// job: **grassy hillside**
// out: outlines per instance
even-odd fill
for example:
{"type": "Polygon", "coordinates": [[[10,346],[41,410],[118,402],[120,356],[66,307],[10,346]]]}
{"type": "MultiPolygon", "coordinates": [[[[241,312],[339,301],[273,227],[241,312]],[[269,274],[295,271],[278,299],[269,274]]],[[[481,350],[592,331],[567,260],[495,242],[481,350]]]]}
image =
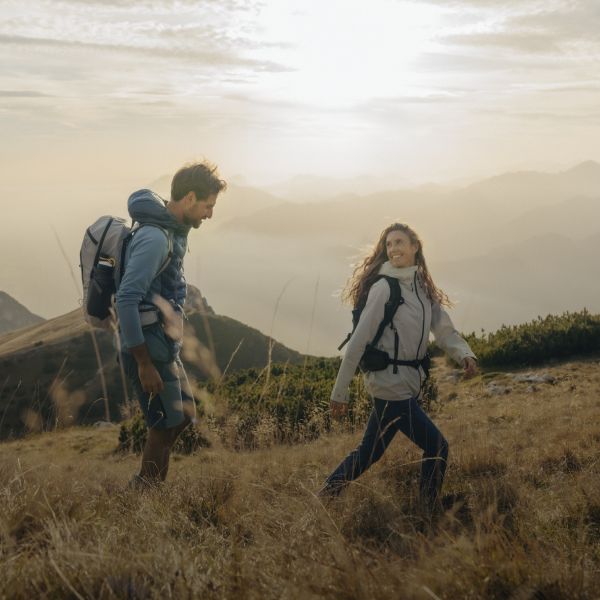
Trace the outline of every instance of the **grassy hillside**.
{"type": "MultiPolygon", "coordinates": [[[[96,333],[101,369],[96,356],[91,332],[84,322],[80,309],[33,327],[9,334],[0,338],[0,439],[21,433],[27,429],[50,429],[78,423],[89,423],[105,418],[107,405],[111,420],[119,420],[128,395],[116,358],[112,334],[105,332],[96,333]],[[103,377],[107,389],[103,388],[103,377]]],[[[219,372],[263,367],[270,361],[297,363],[303,359],[300,354],[274,341],[269,355],[270,339],[258,331],[227,317],[196,312],[189,315],[183,360],[191,377],[200,381],[219,372]]]]}
{"type": "MultiPolygon", "coordinates": [[[[236,413],[238,420],[235,430],[227,434],[233,446],[251,447],[266,428],[275,430],[281,441],[294,441],[306,435],[316,437],[330,428],[325,414],[328,397],[340,359],[311,359],[306,362],[300,354],[276,343],[270,348],[269,339],[258,331],[229,318],[196,312],[190,314],[182,357],[193,385],[199,383],[196,389],[201,411],[205,408],[207,393],[224,402],[236,413]]],[[[116,363],[112,337],[107,334],[97,335],[97,342],[103,368],[99,372],[91,338],[78,312],[74,312],[27,330],[0,338],[0,438],[19,434],[27,430],[49,430],[80,423],[90,423],[105,417],[107,407],[112,421],[130,414],[129,393],[116,363]],[[106,385],[106,396],[103,391],[102,374],[106,385]]],[[[600,316],[585,311],[550,316],[516,326],[504,327],[493,333],[471,334],[467,337],[483,368],[510,368],[600,353],[600,316]]],[[[362,414],[366,396],[358,378],[352,392],[358,415],[362,414]]],[[[436,399],[435,380],[431,381],[427,403],[436,399]]],[[[142,436],[142,428],[136,425],[135,430],[142,436]]]]}
{"type": "Polygon", "coordinates": [[[129,491],[125,484],[139,463],[136,455],[115,453],[117,430],[76,429],[3,443],[0,461],[0,485],[3,507],[0,518],[0,573],[3,597],[10,598],[328,598],[332,599],[455,598],[597,599],[600,582],[600,468],[597,455],[600,438],[600,363],[592,360],[566,363],[530,373],[490,374],[465,383],[441,363],[436,369],[441,401],[433,417],[450,442],[450,461],[444,493],[445,514],[433,529],[423,528],[415,509],[419,452],[403,438],[396,438],[386,456],[335,502],[324,506],[314,494],[325,476],[360,439],[360,432],[348,433],[343,427],[310,443],[274,447],[268,440],[253,452],[227,450],[214,435],[212,448],[175,458],[169,480],[162,488],[142,494],[129,491]]]}

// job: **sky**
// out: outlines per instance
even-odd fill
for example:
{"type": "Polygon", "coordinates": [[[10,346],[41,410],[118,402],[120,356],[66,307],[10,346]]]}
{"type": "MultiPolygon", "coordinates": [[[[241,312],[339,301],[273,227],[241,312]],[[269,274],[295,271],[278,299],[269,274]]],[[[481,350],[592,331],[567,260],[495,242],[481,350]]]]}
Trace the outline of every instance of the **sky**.
{"type": "Polygon", "coordinates": [[[340,178],[369,175],[400,183],[442,182],[481,177],[510,170],[567,168],[583,160],[600,160],[600,2],[585,0],[369,0],[247,0],[50,0],[0,0],[0,188],[7,196],[27,186],[61,198],[84,185],[142,185],[177,169],[183,162],[205,157],[219,164],[222,175],[257,185],[277,182],[301,173],[340,178]]]}
{"type": "MultiPolygon", "coordinates": [[[[222,178],[282,194],[299,189],[299,200],[317,201],[319,191],[341,188],[362,193],[429,183],[461,185],[505,172],[531,169],[554,173],[588,160],[600,162],[600,1],[580,0],[141,0],[0,0],[0,194],[5,208],[0,224],[0,288],[46,319],[76,308],[81,298],[77,253],[85,228],[102,214],[124,215],[128,194],[176,171],[185,162],[206,158],[218,165],[222,178]],[[318,178],[336,179],[330,187],[318,178]]],[[[194,282],[219,306],[219,276],[227,277],[228,261],[243,260],[236,237],[228,254],[202,255],[202,243],[211,241],[205,229],[194,243],[201,250],[190,257],[194,282]]],[[[273,306],[282,287],[304,259],[295,257],[282,266],[279,289],[257,303],[273,306]]],[[[263,323],[246,321],[265,330],[272,319],[270,307],[263,323]]],[[[219,208],[210,225],[218,225],[219,208]]],[[[311,273],[310,290],[319,273],[311,273]]]]}

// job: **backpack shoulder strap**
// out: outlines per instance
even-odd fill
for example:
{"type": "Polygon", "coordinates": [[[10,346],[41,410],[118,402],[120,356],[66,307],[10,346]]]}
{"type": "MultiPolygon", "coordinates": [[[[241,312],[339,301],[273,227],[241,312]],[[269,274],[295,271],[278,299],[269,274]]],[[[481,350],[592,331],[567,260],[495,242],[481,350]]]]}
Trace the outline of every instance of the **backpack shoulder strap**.
{"type": "MultiPolygon", "coordinates": [[[[98,264],[103,244],[109,230],[115,218],[110,217],[103,231],[99,241],[97,244],[97,249],[95,255],[93,265],[94,269],[98,264]]],[[[95,241],[88,228],[88,234],[93,241],[95,241]]]]}
{"type": "MultiPolygon", "coordinates": [[[[376,345],[379,341],[387,325],[391,324],[394,316],[399,306],[404,303],[399,282],[396,278],[380,275],[375,281],[383,278],[387,281],[390,288],[390,296],[384,307],[384,317],[380,324],[376,334],[370,345],[376,345]]],[[[342,349],[350,339],[356,328],[362,312],[364,305],[355,307],[352,312],[353,329],[347,336],[343,342],[338,346],[338,350],[342,349]]]]}
{"type": "Polygon", "coordinates": [[[372,341],[370,345],[374,346],[378,343],[382,336],[386,326],[390,325],[396,312],[400,305],[404,303],[399,282],[397,278],[386,276],[382,276],[387,282],[390,288],[390,296],[384,307],[384,316],[372,341]]]}
{"type": "Polygon", "coordinates": [[[132,220],[132,224],[137,223],[137,227],[133,226],[130,232],[123,242],[121,252],[120,270],[119,277],[119,283],[122,279],[126,268],[125,262],[125,258],[127,247],[135,233],[144,226],[152,226],[162,231],[166,236],[168,244],[168,252],[166,257],[155,276],[156,279],[167,267],[173,255],[173,240],[168,230],[158,225],[148,223],[146,224],[141,224],[132,220]]]}
{"type": "Polygon", "coordinates": [[[348,333],[346,337],[338,347],[339,352],[350,340],[358,324],[360,317],[365,305],[364,301],[356,305],[355,305],[352,311],[352,330],[348,333]]]}

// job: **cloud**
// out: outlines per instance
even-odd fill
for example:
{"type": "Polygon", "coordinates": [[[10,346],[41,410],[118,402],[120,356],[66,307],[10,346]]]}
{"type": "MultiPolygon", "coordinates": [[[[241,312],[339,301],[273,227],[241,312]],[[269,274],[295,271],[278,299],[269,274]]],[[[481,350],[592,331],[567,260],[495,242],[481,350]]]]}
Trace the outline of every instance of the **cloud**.
{"type": "Polygon", "coordinates": [[[33,98],[52,97],[51,95],[36,91],[28,90],[0,90],[0,98],[33,98]]]}
{"type": "Polygon", "coordinates": [[[221,97],[225,100],[247,104],[251,104],[254,108],[258,106],[274,109],[298,109],[306,106],[306,104],[294,101],[283,99],[263,97],[253,94],[235,93],[231,92],[222,94],[221,97]]]}
{"type": "Polygon", "coordinates": [[[571,93],[575,92],[586,93],[596,93],[600,92],[600,80],[591,80],[584,79],[580,80],[574,80],[565,82],[533,83],[522,84],[514,87],[522,90],[531,92],[552,93],[558,94],[563,93],[571,93]]]}
{"type": "Polygon", "coordinates": [[[273,61],[243,57],[233,50],[210,50],[201,48],[185,47],[161,47],[154,45],[129,45],[117,43],[106,43],[89,41],[68,40],[45,37],[40,37],[0,34],[0,45],[15,45],[33,47],[52,47],[70,49],[95,50],[124,54],[137,55],[143,55],[149,59],[154,58],[171,59],[198,62],[207,67],[220,67],[237,68],[263,72],[286,72],[294,69],[273,61]]]}
{"type": "Polygon", "coordinates": [[[437,39],[443,43],[451,45],[482,47],[492,47],[503,48],[520,52],[531,53],[553,53],[560,52],[559,40],[555,35],[543,32],[502,32],[498,33],[477,33],[449,35],[437,39]]]}
{"type": "MultiPolygon", "coordinates": [[[[192,62],[194,69],[192,79],[197,79],[198,71],[210,71],[212,81],[225,77],[262,73],[279,73],[294,70],[281,61],[271,49],[285,47],[287,43],[261,37],[257,15],[261,2],[230,0],[211,0],[201,3],[190,0],[149,0],[138,2],[115,0],[61,0],[57,1],[41,0],[30,10],[16,5],[0,19],[0,47],[5,46],[4,55],[23,55],[18,48],[56,48],[77,52],[110,53],[124,59],[142,57],[180,63],[182,68],[189,69],[192,62]]],[[[38,64],[49,64],[52,73],[57,65],[56,54],[35,57],[38,64]]],[[[80,61],[76,55],[69,59],[71,63],[87,62],[98,66],[100,61],[89,59],[86,53],[80,61]]]]}
{"type": "MultiPolygon", "coordinates": [[[[139,0],[134,3],[130,0],[61,0],[58,2],[52,2],[53,6],[58,5],[64,7],[75,7],[79,6],[86,7],[90,6],[112,8],[124,8],[130,11],[134,4],[136,9],[146,10],[149,8],[164,10],[171,10],[184,7],[188,7],[197,8],[199,4],[197,0],[139,0]]],[[[258,7],[264,3],[254,0],[203,0],[202,5],[205,7],[210,5],[226,11],[246,10],[258,7]]]]}
{"type": "Polygon", "coordinates": [[[447,9],[471,9],[500,11],[505,12],[509,10],[529,11],[530,12],[554,5],[559,6],[564,3],[564,0],[470,0],[421,0],[428,4],[447,9]]]}
{"type": "Polygon", "coordinates": [[[593,122],[600,122],[600,112],[593,112],[571,113],[551,111],[515,111],[488,109],[480,109],[472,111],[478,114],[495,118],[502,117],[500,118],[514,119],[531,122],[540,121],[547,121],[552,124],[559,122],[565,122],[581,124],[587,124],[593,122]]]}
{"type": "Polygon", "coordinates": [[[557,41],[581,42],[580,41],[596,42],[600,41],[600,28],[598,24],[600,20],[600,3],[580,0],[566,3],[561,6],[552,10],[543,10],[530,14],[515,16],[510,22],[513,27],[527,28],[545,32],[549,35],[553,35],[557,41]]]}
{"type": "Polygon", "coordinates": [[[449,51],[427,52],[422,53],[413,63],[414,67],[421,72],[432,72],[445,74],[450,72],[461,73],[483,73],[488,75],[492,72],[499,72],[522,67],[523,63],[520,56],[502,56],[498,54],[469,53],[466,50],[462,52],[449,51]]]}
{"type": "Polygon", "coordinates": [[[378,112],[383,112],[394,111],[403,106],[410,105],[444,104],[461,99],[462,93],[454,92],[441,92],[428,92],[421,95],[404,95],[386,98],[375,98],[364,104],[360,109],[378,112]]]}
{"type": "Polygon", "coordinates": [[[174,102],[164,100],[154,101],[148,100],[139,102],[139,105],[160,108],[176,108],[177,104],[174,102]]]}
{"type": "Polygon", "coordinates": [[[419,95],[402,95],[391,97],[374,98],[365,102],[360,102],[353,105],[340,107],[330,106],[326,107],[304,102],[280,98],[267,97],[249,93],[224,93],[220,95],[223,100],[243,104],[255,111],[259,109],[265,109],[274,114],[279,111],[297,111],[297,114],[310,115],[351,115],[371,113],[393,114],[404,108],[412,106],[443,104],[459,100],[463,94],[465,90],[441,91],[429,91],[419,95]]]}
{"type": "Polygon", "coordinates": [[[450,46],[470,46],[474,48],[502,48],[526,54],[551,54],[564,56],[582,45],[597,45],[600,41],[600,3],[581,0],[558,0],[542,2],[532,1],[507,2],[503,0],[457,0],[449,4],[456,8],[468,8],[475,21],[468,26],[468,30],[439,37],[439,41],[450,46]]]}
{"type": "Polygon", "coordinates": [[[588,83],[582,82],[583,83],[558,84],[545,88],[544,91],[555,93],[566,93],[575,92],[592,93],[596,93],[600,92],[600,81],[592,83],[593,82],[588,83]]]}

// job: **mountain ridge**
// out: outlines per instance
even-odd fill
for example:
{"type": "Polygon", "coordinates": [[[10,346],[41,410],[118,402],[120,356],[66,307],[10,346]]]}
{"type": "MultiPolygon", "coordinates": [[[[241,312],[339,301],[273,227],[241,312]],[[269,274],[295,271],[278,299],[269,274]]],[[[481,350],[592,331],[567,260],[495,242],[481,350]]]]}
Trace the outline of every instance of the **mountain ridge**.
{"type": "Polygon", "coordinates": [[[45,321],[42,317],[33,313],[22,304],[4,291],[0,291],[0,335],[6,333],[45,321]]]}

